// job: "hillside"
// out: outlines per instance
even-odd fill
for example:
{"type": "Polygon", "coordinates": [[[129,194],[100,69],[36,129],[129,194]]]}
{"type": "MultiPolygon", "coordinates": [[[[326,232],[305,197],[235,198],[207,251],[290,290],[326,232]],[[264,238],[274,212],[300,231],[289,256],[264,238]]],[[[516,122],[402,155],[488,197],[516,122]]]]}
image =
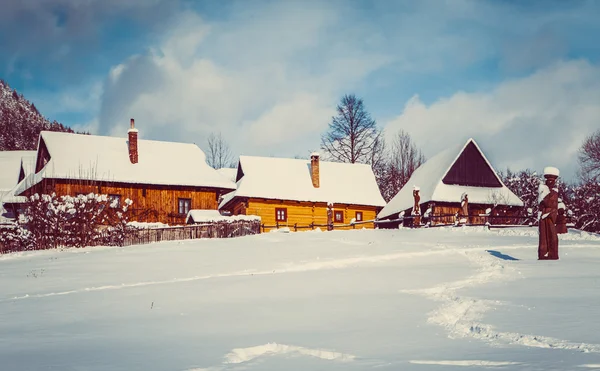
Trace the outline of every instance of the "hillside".
{"type": "Polygon", "coordinates": [[[454,371],[459,370],[580,370],[600,368],[600,328],[598,284],[600,280],[600,237],[572,230],[560,238],[560,261],[537,261],[537,228],[490,230],[475,227],[386,230],[364,230],[325,232],[271,233],[242,238],[177,241],[123,248],[90,248],[26,252],[0,256],[0,357],[2,370],[173,370],[177,371],[360,370],[454,371]]]}
{"type": "Polygon", "coordinates": [[[38,136],[41,130],[45,130],[67,132],[73,132],[73,130],[55,121],[50,121],[40,114],[34,104],[30,102],[5,82],[0,79],[0,150],[35,150],[37,146],[38,136]]]}

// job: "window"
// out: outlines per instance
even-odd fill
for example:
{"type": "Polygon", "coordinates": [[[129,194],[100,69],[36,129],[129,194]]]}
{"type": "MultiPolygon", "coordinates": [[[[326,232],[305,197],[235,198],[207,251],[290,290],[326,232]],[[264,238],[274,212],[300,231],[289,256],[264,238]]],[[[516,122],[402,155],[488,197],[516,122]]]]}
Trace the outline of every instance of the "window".
{"type": "Polygon", "coordinates": [[[112,208],[117,208],[120,206],[120,202],[121,196],[116,194],[109,194],[108,197],[109,203],[109,207],[112,208]]]}
{"type": "Polygon", "coordinates": [[[357,211],[355,216],[355,220],[358,222],[363,221],[363,213],[361,211],[357,211]]]}
{"type": "Polygon", "coordinates": [[[178,201],[178,213],[181,214],[186,214],[190,211],[191,207],[191,199],[179,198],[178,201]]]}
{"type": "Polygon", "coordinates": [[[334,211],[334,222],[339,223],[343,223],[344,220],[343,211],[334,211]]]}
{"type": "Polygon", "coordinates": [[[287,222],[287,208],[277,208],[275,209],[276,217],[276,221],[279,222],[287,222]]]}

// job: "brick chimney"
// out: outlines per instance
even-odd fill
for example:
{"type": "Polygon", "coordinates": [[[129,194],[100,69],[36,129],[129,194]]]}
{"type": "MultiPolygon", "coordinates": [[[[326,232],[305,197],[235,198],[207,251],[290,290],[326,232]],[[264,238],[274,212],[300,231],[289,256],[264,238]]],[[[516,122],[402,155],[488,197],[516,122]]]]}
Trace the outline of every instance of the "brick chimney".
{"type": "Polygon", "coordinates": [[[138,163],[138,130],[134,126],[134,120],[135,119],[131,118],[130,123],[130,128],[128,131],[128,135],[129,139],[128,141],[129,153],[129,157],[132,164],[138,163]]]}
{"type": "Polygon", "coordinates": [[[311,155],[311,173],[312,183],[315,188],[319,188],[320,186],[320,180],[319,159],[319,153],[313,152],[311,155]]]}

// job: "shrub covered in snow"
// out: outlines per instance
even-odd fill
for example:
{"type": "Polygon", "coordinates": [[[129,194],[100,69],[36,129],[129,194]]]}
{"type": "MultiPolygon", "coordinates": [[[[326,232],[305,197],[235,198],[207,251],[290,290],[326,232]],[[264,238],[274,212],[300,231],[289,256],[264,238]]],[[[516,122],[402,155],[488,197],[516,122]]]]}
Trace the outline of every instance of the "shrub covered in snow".
{"type": "Polygon", "coordinates": [[[133,202],[127,198],[122,204],[118,199],[112,200],[106,195],[100,195],[92,193],[86,195],[70,196],[57,196],[53,194],[36,194],[30,197],[25,205],[24,211],[20,216],[14,227],[6,229],[0,238],[20,250],[45,249],[60,247],[81,247],[91,245],[121,245],[127,231],[127,224],[129,216],[129,207],[133,202]]]}
{"type": "Polygon", "coordinates": [[[579,229],[590,232],[600,232],[600,183],[591,181],[589,181],[577,186],[573,188],[573,199],[571,205],[570,211],[572,211],[575,217],[575,226],[579,229]]]}
{"type": "MultiPolygon", "coordinates": [[[[523,201],[524,205],[524,211],[525,215],[538,215],[540,191],[540,186],[544,186],[544,177],[529,169],[513,172],[509,169],[504,173],[499,173],[505,185],[523,201]]],[[[563,201],[569,210],[572,198],[573,188],[559,180],[557,184],[559,196],[563,201]]]]}

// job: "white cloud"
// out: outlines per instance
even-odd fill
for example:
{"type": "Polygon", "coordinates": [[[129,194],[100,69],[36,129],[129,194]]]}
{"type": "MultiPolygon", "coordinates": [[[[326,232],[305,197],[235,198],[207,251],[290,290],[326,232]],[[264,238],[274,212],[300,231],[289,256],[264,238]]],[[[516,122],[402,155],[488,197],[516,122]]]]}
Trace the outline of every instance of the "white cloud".
{"type": "MultiPolygon", "coordinates": [[[[282,3],[262,10],[246,9],[226,22],[207,24],[197,13],[185,12],[164,39],[145,55],[134,56],[112,68],[106,81],[99,122],[101,133],[124,136],[129,117],[134,117],[142,137],[196,142],[203,147],[207,134],[213,131],[221,131],[237,153],[293,156],[318,148],[320,135],[327,125],[339,96],[389,60],[385,53],[363,53],[363,43],[343,37],[344,29],[328,36],[325,32],[340,16],[327,7],[316,3],[282,3]]],[[[353,23],[349,28],[360,27],[353,23]]]]}
{"type": "Polygon", "coordinates": [[[455,93],[426,106],[416,95],[407,103],[402,114],[387,124],[388,134],[401,127],[409,131],[430,156],[452,141],[476,137],[498,166],[539,168],[548,164],[575,169],[575,153],[581,140],[594,126],[593,118],[598,116],[598,68],[583,61],[548,64],[568,52],[559,41],[564,39],[564,28],[572,19],[589,26],[591,17],[575,17],[573,10],[559,28],[553,26],[563,12],[556,9],[516,15],[513,7],[495,3],[464,1],[460,2],[373,3],[366,11],[354,2],[285,2],[232,2],[222,17],[206,19],[191,10],[183,11],[146,53],[132,56],[113,65],[105,81],[97,123],[100,134],[125,135],[130,116],[135,118],[143,138],[192,142],[204,146],[208,132],[221,131],[236,153],[285,156],[301,155],[319,147],[320,138],[342,93],[355,93],[364,97],[368,108],[379,99],[374,81],[385,81],[386,94],[419,92],[420,87],[405,83],[412,75],[431,76],[424,91],[446,91],[445,81],[465,77],[465,87],[492,83],[481,65],[493,61],[506,68],[493,69],[495,79],[506,69],[520,74],[535,68],[539,71],[527,77],[500,83],[488,91],[455,93]],[[517,24],[505,31],[506,20],[516,18],[517,24]],[[480,73],[469,74],[471,65],[480,73]],[[550,142],[549,150],[542,145],[550,142]]]}
{"type": "Polygon", "coordinates": [[[509,166],[513,169],[530,168],[539,170],[548,165],[563,167],[566,178],[573,176],[576,169],[576,153],[584,137],[599,127],[600,109],[600,67],[592,65],[585,61],[561,62],[523,78],[501,83],[491,91],[470,93],[459,92],[428,105],[423,104],[418,96],[413,97],[405,106],[401,114],[386,124],[386,131],[390,136],[399,129],[407,130],[429,157],[451,144],[474,137],[488,153],[497,167],[502,168],[509,166]]]}

